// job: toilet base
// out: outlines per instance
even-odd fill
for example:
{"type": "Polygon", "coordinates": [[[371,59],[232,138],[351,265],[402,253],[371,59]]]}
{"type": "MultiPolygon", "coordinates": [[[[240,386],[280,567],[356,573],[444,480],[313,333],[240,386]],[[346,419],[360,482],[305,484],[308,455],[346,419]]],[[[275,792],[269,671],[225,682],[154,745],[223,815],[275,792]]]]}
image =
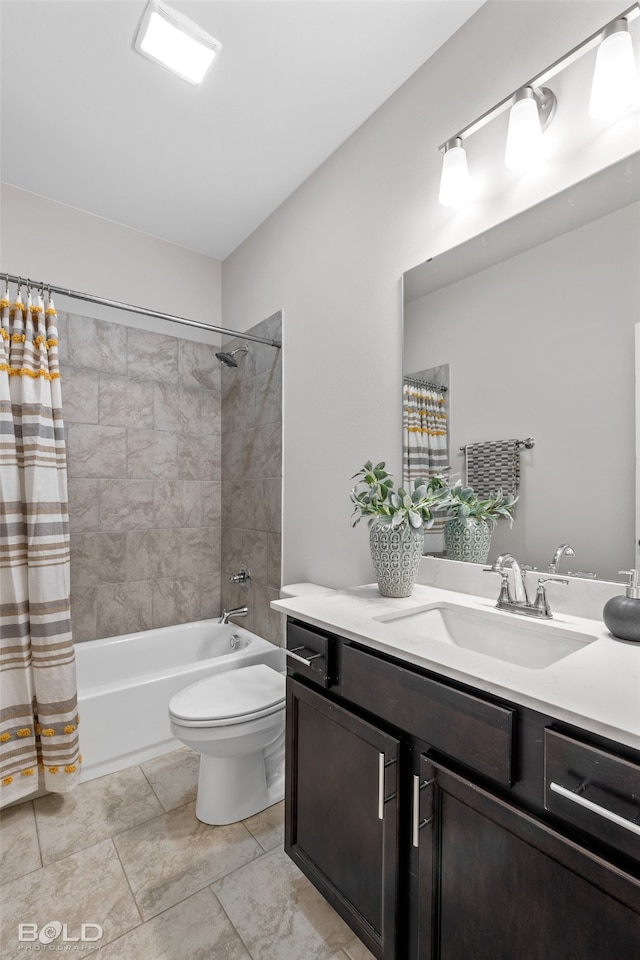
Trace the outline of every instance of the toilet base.
{"type": "Polygon", "coordinates": [[[284,799],[284,751],[281,749],[258,757],[252,755],[241,757],[215,758],[201,754],[198,788],[195,813],[198,820],[209,825],[222,825],[241,821],[284,799]]]}

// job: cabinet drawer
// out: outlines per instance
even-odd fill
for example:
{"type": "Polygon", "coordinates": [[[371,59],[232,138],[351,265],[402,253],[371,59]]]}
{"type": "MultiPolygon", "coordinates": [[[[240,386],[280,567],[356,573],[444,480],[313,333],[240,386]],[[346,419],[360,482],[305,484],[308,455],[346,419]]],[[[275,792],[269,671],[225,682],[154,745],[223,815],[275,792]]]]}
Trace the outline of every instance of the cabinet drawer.
{"type": "Polygon", "coordinates": [[[293,621],[289,621],[287,625],[287,636],[286,647],[293,655],[287,655],[288,674],[301,676],[324,688],[329,688],[333,676],[332,665],[335,654],[335,638],[329,635],[323,634],[293,621]]]}
{"type": "Polygon", "coordinates": [[[616,850],[640,860],[640,765],[547,728],[545,732],[545,805],[546,809],[604,842],[616,850]]]}
{"type": "Polygon", "coordinates": [[[353,647],[345,646],[342,651],[341,692],[346,699],[363,707],[382,719],[430,744],[439,751],[504,785],[510,786],[513,782],[513,755],[516,712],[453,688],[403,667],[379,659],[353,647]]]}

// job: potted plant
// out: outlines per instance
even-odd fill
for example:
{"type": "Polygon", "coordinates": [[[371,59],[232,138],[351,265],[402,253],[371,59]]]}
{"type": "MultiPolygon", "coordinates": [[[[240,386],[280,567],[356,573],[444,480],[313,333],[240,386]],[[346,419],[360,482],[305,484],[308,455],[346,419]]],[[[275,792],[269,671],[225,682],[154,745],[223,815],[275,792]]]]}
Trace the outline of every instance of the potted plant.
{"type": "Polygon", "coordinates": [[[408,491],[402,488],[394,489],[394,482],[382,461],[374,467],[369,460],[351,479],[358,479],[350,494],[354,506],[352,526],[356,525],[363,517],[367,518],[370,531],[370,549],[380,592],[385,597],[407,597],[411,595],[424,545],[424,530],[433,525],[433,514],[446,499],[449,487],[440,476],[429,480],[415,479],[408,491]]]}
{"type": "Polygon", "coordinates": [[[449,559],[480,563],[485,563],[488,557],[492,532],[499,518],[505,518],[513,523],[513,510],[518,498],[511,495],[506,495],[499,490],[485,498],[478,497],[472,487],[464,486],[459,479],[453,486],[449,486],[442,500],[442,507],[451,518],[445,525],[444,533],[446,554],[449,559]]]}

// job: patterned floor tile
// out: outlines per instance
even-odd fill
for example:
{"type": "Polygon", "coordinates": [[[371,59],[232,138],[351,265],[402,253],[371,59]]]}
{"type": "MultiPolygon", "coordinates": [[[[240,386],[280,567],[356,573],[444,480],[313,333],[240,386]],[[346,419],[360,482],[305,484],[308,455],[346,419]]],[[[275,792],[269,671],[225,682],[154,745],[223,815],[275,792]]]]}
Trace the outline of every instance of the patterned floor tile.
{"type": "Polygon", "coordinates": [[[112,841],[108,839],[78,853],[44,867],[19,879],[4,884],[0,890],[2,901],[2,931],[0,935],[0,956],[5,960],[24,960],[28,949],[37,946],[44,952],[40,942],[21,941],[19,936],[29,936],[34,927],[20,929],[20,924],[36,925],[36,934],[50,927],[53,936],[57,931],[60,935],[51,942],[51,948],[64,947],[65,928],[67,937],[81,937],[81,924],[100,925],[87,931],[92,936],[98,935],[100,926],[104,930],[97,942],[102,946],[142,923],[140,916],[112,841]]]}
{"type": "Polygon", "coordinates": [[[0,812],[0,874],[3,884],[42,867],[34,811],[32,802],[25,802],[0,812]]]}
{"type": "Polygon", "coordinates": [[[135,957],[144,960],[252,960],[212,891],[208,888],[192,896],[141,925],[100,950],[100,960],[130,960],[135,957]]]}
{"type": "Polygon", "coordinates": [[[76,789],[66,794],[50,794],[34,801],[34,806],[42,856],[44,864],[61,859],[163,813],[163,809],[139,767],[132,767],[79,785],[76,789]]]}
{"type": "Polygon", "coordinates": [[[154,916],[262,854],[262,849],[241,822],[224,826],[209,826],[198,821],[195,816],[195,804],[188,804],[140,826],[120,834],[114,840],[135,897],[145,920],[154,916]]]}
{"type": "Polygon", "coordinates": [[[141,768],[165,811],[168,811],[195,800],[197,792],[200,754],[186,747],[145,762],[141,764],[141,768]]]}
{"type": "Polygon", "coordinates": [[[284,800],[269,807],[265,810],[243,821],[245,825],[260,844],[265,851],[284,846],[284,800]]]}
{"type": "Polygon", "coordinates": [[[342,920],[281,850],[277,849],[265,854],[261,858],[213,884],[213,889],[246,945],[254,960],[327,960],[353,939],[353,934],[342,920]]]}

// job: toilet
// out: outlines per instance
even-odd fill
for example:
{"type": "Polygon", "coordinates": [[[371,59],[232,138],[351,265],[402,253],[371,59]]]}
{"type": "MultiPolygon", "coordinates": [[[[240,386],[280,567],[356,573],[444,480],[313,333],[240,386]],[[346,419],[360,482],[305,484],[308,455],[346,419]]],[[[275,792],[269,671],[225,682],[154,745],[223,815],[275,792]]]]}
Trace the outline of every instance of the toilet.
{"type": "MultiPolygon", "coordinates": [[[[227,824],[246,819],[284,798],[285,716],[285,675],[264,664],[254,664],[211,676],[188,686],[173,696],[169,703],[169,718],[172,735],[201,755],[195,816],[202,822],[213,825],[227,824]]],[[[292,597],[327,592],[329,588],[313,584],[299,583],[282,588],[281,597],[292,597]]]]}

